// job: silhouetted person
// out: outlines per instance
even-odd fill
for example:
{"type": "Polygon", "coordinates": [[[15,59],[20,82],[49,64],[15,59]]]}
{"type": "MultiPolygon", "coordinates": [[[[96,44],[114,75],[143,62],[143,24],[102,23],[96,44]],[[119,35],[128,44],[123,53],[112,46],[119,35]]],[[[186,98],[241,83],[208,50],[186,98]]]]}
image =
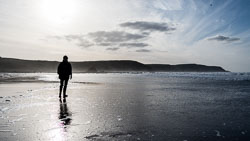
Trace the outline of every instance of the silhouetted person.
{"type": "Polygon", "coordinates": [[[62,88],[63,90],[63,98],[67,97],[66,92],[68,82],[69,78],[72,79],[72,69],[71,65],[68,61],[68,58],[69,57],[65,56],[64,55],[63,60],[59,65],[57,70],[58,76],[59,74],[60,83],[59,98],[61,98],[62,88]]]}

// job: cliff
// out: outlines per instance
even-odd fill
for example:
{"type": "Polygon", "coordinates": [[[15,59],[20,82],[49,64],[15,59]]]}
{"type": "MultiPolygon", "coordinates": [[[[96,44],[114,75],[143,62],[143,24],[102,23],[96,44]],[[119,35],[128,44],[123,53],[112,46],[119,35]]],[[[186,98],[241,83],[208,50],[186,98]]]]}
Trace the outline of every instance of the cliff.
{"type": "MultiPolygon", "coordinates": [[[[130,60],[113,60],[109,61],[95,61],[75,62],[71,62],[73,70],[73,72],[128,72],[181,72],[225,72],[225,71],[222,67],[214,66],[208,66],[196,64],[182,64],[178,65],[158,64],[143,64],[139,62],[130,60]]],[[[46,61],[26,60],[10,58],[1,58],[0,56],[0,72],[21,72],[25,73],[38,72],[56,72],[59,62],[55,61],[46,61]]]]}

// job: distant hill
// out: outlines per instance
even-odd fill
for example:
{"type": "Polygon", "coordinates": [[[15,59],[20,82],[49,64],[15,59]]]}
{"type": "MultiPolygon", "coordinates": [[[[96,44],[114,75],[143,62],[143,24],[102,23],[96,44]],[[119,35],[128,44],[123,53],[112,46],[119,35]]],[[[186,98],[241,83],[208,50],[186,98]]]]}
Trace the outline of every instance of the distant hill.
{"type": "Polygon", "coordinates": [[[152,69],[152,71],[161,72],[226,72],[222,67],[214,66],[208,66],[197,64],[185,64],[173,65],[157,64],[149,64],[146,66],[150,66],[152,69]]]}
{"type": "MultiPolygon", "coordinates": [[[[110,61],[95,61],[75,62],[71,62],[73,70],[73,72],[83,72],[96,73],[101,72],[99,73],[106,72],[225,72],[225,71],[222,67],[214,66],[209,66],[194,64],[182,64],[178,65],[158,64],[143,64],[139,62],[135,61],[127,60],[114,60],[110,61]]],[[[10,58],[1,58],[0,56],[0,72],[16,72],[20,73],[21,72],[25,73],[38,72],[56,72],[57,68],[57,67],[60,62],[54,61],[46,61],[26,60],[10,58]]]]}

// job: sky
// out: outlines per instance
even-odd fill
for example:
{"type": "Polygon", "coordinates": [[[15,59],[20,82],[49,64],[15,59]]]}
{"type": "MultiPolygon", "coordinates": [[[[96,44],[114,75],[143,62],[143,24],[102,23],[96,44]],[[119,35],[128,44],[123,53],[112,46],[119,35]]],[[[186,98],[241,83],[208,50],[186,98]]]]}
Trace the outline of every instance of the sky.
{"type": "Polygon", "coordinates": [[[220,66],[227,70],[235,72],[250,72],[250,0],[21,0],[0,0],[0,56],[3,57],[39,60],[52,60],[61,61],[63,55],[67,55],[70,61],[120,60],[133,60],[148,64],[152,63],[157,64],[181,64],[192,63],[216,66],[220,66]]]}

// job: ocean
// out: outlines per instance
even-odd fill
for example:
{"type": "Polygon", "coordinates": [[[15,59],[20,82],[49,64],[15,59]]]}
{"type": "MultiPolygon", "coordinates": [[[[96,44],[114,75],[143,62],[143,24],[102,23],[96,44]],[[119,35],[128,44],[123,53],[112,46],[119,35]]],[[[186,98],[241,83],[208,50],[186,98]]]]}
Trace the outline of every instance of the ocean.
{"type": "Polygon", "coordinates": [[[235,73],[231,72],[219,73],[172,72],[160,73],[83,73],[73,74],[73,79],[69,81],[67,94],[70,96],[64,101],[58,100],[58,91],[59,83],[57,74],[51,73],[0,73],[0,140],[111,140],[152,140],[163,141],[167,140],[174,141],[223,140],[227,141],[234,140],[250,140],[250,73],[235,73]]]}

